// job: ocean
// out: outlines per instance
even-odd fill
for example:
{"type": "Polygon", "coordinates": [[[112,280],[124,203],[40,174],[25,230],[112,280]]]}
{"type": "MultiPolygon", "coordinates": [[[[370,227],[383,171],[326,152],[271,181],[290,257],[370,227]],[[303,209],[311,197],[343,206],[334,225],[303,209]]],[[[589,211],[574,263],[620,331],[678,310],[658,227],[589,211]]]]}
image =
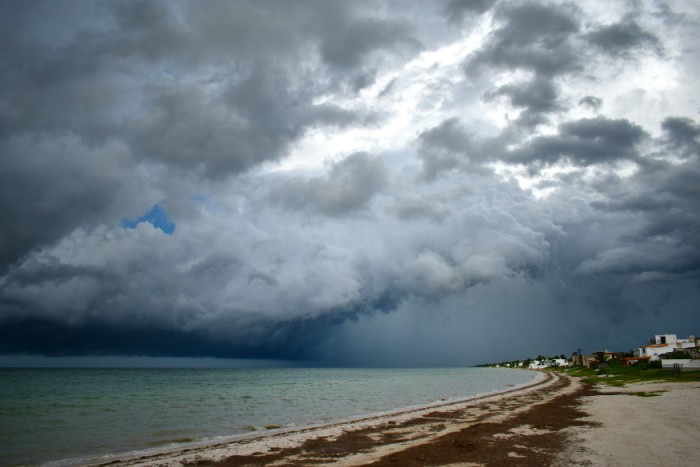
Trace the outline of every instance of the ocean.
{"type": "Polygon", "coordinates": [[[534,372],[486,368],[406,369],[124,369],[53,369],[0,369],[0,465],[38,463],[70,459],[107,459],[106,455],[125,451],[146,450],[279,428],[327,423],[359,416],[450,400],[461,399],[527,384],[537,378],[534,372]]]}

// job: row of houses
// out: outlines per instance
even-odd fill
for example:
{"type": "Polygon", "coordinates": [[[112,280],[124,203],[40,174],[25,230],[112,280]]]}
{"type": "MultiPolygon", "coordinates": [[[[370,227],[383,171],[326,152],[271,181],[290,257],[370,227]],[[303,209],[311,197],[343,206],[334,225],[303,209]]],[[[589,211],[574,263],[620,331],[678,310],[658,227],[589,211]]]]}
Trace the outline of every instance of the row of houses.
{"type": "Polygon", "coordinates": [[[571,364],[568,360],[560,358],[554,358],[552,359],[536,360],[532,360],[528,366],[529,369],[542,369],[557,366],[568,366],[571,364]]]}
{"type": "Polygon", "coordinates": [[[603,351],[599,351],[589,355],[583,355],[579,353],[572,356],[572,365],[583,366],[590,368],[597,367],[611,361],[624,359],[627,354],[623,352],[613,352],[606,349],[603,351]]]}
{"type": "Polygon", "coordinates": [[[675,365],[680,365],[687,369],[698,367],[700,369],[700,347],[700,337],[690,336],[686,338],[678,338],[676,334],[658,334],[647,343],[633,350],[632,355],[620,352],[600,351],[588,356],[576,354],[572,357],[572,364],[589,367],[600,367],[613,360],[619,360],[628,366],[643,361],[661,361],[663,367],[671,368],[675,365]],[[668,357],[675,352],[685,352],[692,358],[686,359],[680,359],[676,358],[670,359],[663,357],[668,357]]]}
{"type": "Polygon", "coordinates": [[[542,369],[557,366],[561,367],[574,365],[592,368],[601,368],[613,360],[620,361],[627,365],[631,365],[643,361],[661,361],[662,367],[667,368],[677,368],[682,367],[683,370],[700,369],[700,337],[690,336],[686,338],[678,338],[676,334],[659,334],[650,339],[648,343],[637,348],[631,353],[617,352],[606,350],[595,352],[590,355],[583,355],[580,351],[573,354],[570,361],[564,358],[548,358],[538,357],[538,359],[497,364],[492,366],[500,367],[542,369]],[[664,358],[679,350],[690,355],[690,359],[680,359],[676,358],[670,359],[664,358]]]}

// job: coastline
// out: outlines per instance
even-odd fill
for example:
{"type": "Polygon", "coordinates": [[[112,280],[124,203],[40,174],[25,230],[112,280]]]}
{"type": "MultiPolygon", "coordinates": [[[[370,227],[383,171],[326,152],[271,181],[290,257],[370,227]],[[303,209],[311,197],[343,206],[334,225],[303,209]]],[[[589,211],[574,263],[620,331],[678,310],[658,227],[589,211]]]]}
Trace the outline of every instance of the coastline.
{"type": "Polygon", "coordinates": [[[422,408],[514,388],[533,382],[539,373],[506,369],[457,367],[453,368],[369,368],[179,369],[24,369],[2,370],[2,412],[5,423],[0,431],[0,465],[80,465],[100,463],[130,453],[145,454],[218,444],[237,438],[263,436],[285,428],[290,430],[357,419],[396,411],[400,408],[422,408]]]}
{"type": "MultiPolygon", "coordinates": [[[[427,420],[432,424],[436,413],[463,411],[470,411],[470,418],[483,418],[489,404],[496,404],[505,399],[511,400],[511,405],[521,403],[520,398],[542,391],[547,392],[561,385],[560,376],[544,372],[537,372],[535,379],[526,384],[499,391],[472,396],[467,398],[405,408],[318,425],[277,429],[243,435],[236,435],[220,439],[189,443],[172,447],[112,454],[103,456],[83,459],[79,465],[191,465],[199,462],[207,465],[228,459],[236,459],[234,465],[240,464],[244,456],[246,463],[258,464],[271,460],[260,454],[271,452],[277,457],[289,455],[289,450],[305,449],[317,441],[339,439],[341,445],[349,433],[354,434],[359,431],[370,431],[377,432],[402,430],[406,427],[420,427],[419,420],[427,420]]],[[[77,458],[49,463],[49,465],[76,465],[77,458]]],[[[463,420],[449,416],[454,419],[450,425],[459,425],[463,420]]],[[[431,427],[430,434],[442,434],[440,430],[431,427]]],[[[407,446],[406,441],[399,441],[399,446],[407,446]]],[[[363,447],[356,447],[363,452],[363,447]]],[[[354,446],[346,446],[352,450],[354,446]]]]}
{"type": "Polygon", "coordinates": [[[526,466],[615,465],[668,465],[689,466],[700,465],[700,455],[695,434],[700,430],[700,383],[641,383],[612,388],[583,383],[581,379],[559,373],[540,372],[541,377],[527,385],[460,401],[451,401],[426,407],[414,408],[318,426],[277,430],[236,439],[151,453],[126,453],[92,465],[122,465],[127,466],[166,465],[234,466],[239,465],[400,465],[405,466],[440,465],[485,466],[508,465],[526,466]]]}

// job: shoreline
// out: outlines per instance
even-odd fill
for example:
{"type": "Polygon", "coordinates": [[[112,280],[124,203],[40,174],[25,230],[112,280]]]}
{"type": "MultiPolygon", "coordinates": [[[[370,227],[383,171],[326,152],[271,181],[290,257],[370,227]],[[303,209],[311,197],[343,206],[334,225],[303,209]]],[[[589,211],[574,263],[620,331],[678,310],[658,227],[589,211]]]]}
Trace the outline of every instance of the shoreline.
{"type": "Polygon", "coordinates": [[[585,383],[579,378],[556,372],[538,372],[540,376],[530,384],[463,400],[440,403],[425,407],[407,409],[315,426],[276,430],[197,446],[179,447],[148,453],[141,452],[121,453],[86,465],[122,465],[127,466],[165,465],[233,466],[242,465],[392,465],[411,466],[434,465],[488,466],[509,465],[525,466],[616,465],[667,465],[690,466],[700,465],[700,455],[695,434],[700,432],[700,382],[662,382],[629,384],[623,387],[610,387],[585,383]]]}
{"type": "Polygon", "coordinates": [[[212,440],[204,440],[172,446],[80,458],[67,459],[46,463],[51,466],[74,465],[96,466],[111,465],[182,465],[195,463],[205,459],[209,461],[218,461],[233,456],[247,456],[265,450],[282,450],[297,447],[312,440],[338,437],[349,431],[372,429],[380,429],[381,426],[411,423],[429,413],[440,410],[461,410],[513,395],[526,394],[553,384],[558,378],[550,373],[537,371],[534,380],[528,383],[497,391],[479,394],[468,397],[417,406],[412,406],[320,424],[295,427],[288,427],[244,434],[238,434],[212,440]]]}

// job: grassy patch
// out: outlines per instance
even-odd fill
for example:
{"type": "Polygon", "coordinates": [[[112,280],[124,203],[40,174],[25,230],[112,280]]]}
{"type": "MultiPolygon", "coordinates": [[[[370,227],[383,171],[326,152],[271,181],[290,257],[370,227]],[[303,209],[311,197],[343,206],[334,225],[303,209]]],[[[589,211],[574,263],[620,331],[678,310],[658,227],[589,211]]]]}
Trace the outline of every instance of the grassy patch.
{"type": "MultiPolygon", "coordinates": [[[[620,387],[632,383],[657,382],[695,382],[700,381],[700,372],[692,372],[676,373],[672,371],[658,368],[649,368],[647,364],[642,363],[629,367],[624,366],[620,363],[614,362],[604,369],[598,370],[578,367],[574,367],[563,370],[566,374],[583,378],[585,382],[604,384],[609,386],[620,387]]],[[[641,396],[644,397],[653,397],[651,396],[641,396]]]]}

